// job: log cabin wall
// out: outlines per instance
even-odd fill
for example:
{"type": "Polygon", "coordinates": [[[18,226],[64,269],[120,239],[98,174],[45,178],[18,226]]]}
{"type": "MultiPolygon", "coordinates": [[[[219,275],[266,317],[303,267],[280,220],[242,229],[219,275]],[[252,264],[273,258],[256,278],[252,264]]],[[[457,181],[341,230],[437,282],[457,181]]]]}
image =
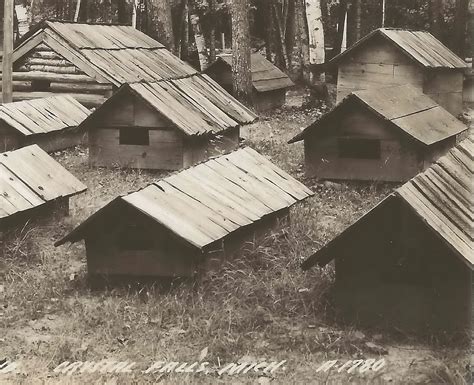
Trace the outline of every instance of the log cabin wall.
{"type": "Polygon", "coordinates": [[[421,171],[423,167],[423,154],[420,147],[408,140],[382,120],[375,117],[365,110],[354,107],[347,110],[337,118],[327,124],[331,133],[324,136],[309,134],[304,140],[306,171],[308,176],[323,179],[374,180],[393,182],[405,181],[421,171]],[[355,153],[345,155],[343,154],[348,151],[355,153]],[[365,141],[369,147],[364,149],[365,141]]]}
{"type": "Polygon", "coordinates": [[[63,93],[71,95],[82,104],[89,108],[97,107],[101,105],[106,99],[112,95],[114,87],[110,84],[103,84],[99,83],[79,69],[78,67],[58,54],[44,43],[41,43],[21,59],[14,63],[13,82],[13,101],[17,101],[41,98],[63,93]]]}

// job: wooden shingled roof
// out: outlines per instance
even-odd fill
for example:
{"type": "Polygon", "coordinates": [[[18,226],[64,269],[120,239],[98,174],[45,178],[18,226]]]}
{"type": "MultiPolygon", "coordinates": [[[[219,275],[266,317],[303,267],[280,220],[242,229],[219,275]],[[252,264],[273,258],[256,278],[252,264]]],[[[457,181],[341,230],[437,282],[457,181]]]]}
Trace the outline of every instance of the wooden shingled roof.
{"type": "Polygon", "coordinates": [[[427,226],[462,259],[470,269],[474,270],[474,143],[472,135],[456,146],[429,168],[416,176],[399,188],[317,252],[311,256],[301,265],[305,270],[316,264],[323,266],[332,260],[335,256],[331,251],[332,247],[338,243],[343,241],[344,235],[350,231],[357,231],[358,226],[367,218],[381,210],[390,199],[402,199],[427,226]]]}
{"type": "Polygon", "coordinates": [[[11,103],[7,103],[0,106],[0,119],[20,133],[26,136],[47,133],[77,126],[83,122],[89,115],[90,111],[71,96],[67,95],[60,95],[51,97],[11,103]]]}
{"type": "Polygon", "coordinates": [[[117,86],[128,83],[165,80],[189,76],[198,72],[188,64],[176,57],[161,44],[143,33],[130,26],[87,24],[53,21],[44,21],[26,35],[14,50],[13,57],[14,61],[18,60],[38,45],[45,44],[100,83],[111,83],[117,86]]]}
{"type": "Polygon", "coordinates": [[[423,145],[431,145],[467,130],[466,126],[428,96],[408,85],[403,85],[357,91],[353,92],[336,105],[333,109],[293,138],[288,143],[293,143],[304,139],[306,135],[316,132],[328,132],[327,127],[330,119],[337,118],[346,105],[354,102],[370,111],[380,118],[391,123],[393,127],[399,129],[423,145]]]}
{"type": "Polygon", "coordinates": [[[117,198],[89,218],[56,244],[79,241],[85,237],[89,227],[98,216],[105,215],[110,205],[125,203],[145,214],[158,223],[164,226],[179,237],[195,247],[201,249],[243,227],[253,224],[268,215],[289,207],[313,194],[309,189],[251,148],[242,148],[229,154],[217,157],[193,167],[184,170],[154,183],[136,192],[117,198]]]}
{"type": "Polygon", "coordinates": [[[37,145],[33,145],[0,154],[0,220],[18,213],[29,210],[62,197],[68,197],[85,191],[86,187],[37,145]]]}
{"type": "MultiPolygon", "coordinates": [[[[294,84],[286,74],[259,53],[253,53],[251,56],[251,64],[252,84],[256,91],[263,92],[287,88],[293,86],[294,84]]],[[[232,55],[221,55],[217,59],[208,69],[219,63],[223,63],[230,69],[232,66],[232,55]]]]}
{"type": "Polygon", "coordinates": [[[432,35],[428,32],[424,31],[414,31],[401,29],[387,28],[380,28],[373,31],[358,41],[349,48],[331,59],[330,64],[339,63],[342,59],[350,56],[355,50],[362,49],[367,42],[378,36],[383,38],[392,43],[402,51],[406,55],[424,67],[431,68],[444,68],[459,69],[466,68],[467,64],[432,35]]]}
{"type": "Polygon", "coordinates": [[[186,135],[192,136],[218,133],[237,126],[253,122],[257,118],[255,114],[241,104],[206,75],[200,74],[190,77],[157,82],[145,82],[129,84],[125,84],[110,98],[83,122],[84,127],[103,111],[116,101],[121,99],[124,93],[130,93],[136,97],[141,98],[151,108],[164,116],[186,135]]]}

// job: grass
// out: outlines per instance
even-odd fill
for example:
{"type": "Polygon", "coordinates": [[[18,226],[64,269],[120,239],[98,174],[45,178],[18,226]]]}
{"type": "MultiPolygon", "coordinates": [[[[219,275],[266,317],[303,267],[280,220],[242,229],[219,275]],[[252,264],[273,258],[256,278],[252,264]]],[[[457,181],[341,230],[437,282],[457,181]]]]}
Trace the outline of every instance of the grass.
{"type": "Polygon", "coordinates": [[[215,375],[143,374],[138,371],[124,375],[75,374],[69,377],[56,374],[51,371],[63,361],[99,361],[105,358],[134,361],[142,368],[157,360],[196,361],[200,355],[214,367],[246,357],[258,360],[287,360],[286,370],[275,374],[272,383],[386,383],[464,383],[468,354],[463,350],[422,344],[407,337],[401,343],[388,335],[379,335],[334,323],[331,291],[334,278],[333,267],[316,268],[304,273],[300,268],[301,261],[319,248],[390,192],[394,185],[350,183],[331,185],[304,179],[302,144],[286,145],[287,141],[322,111],[281,110],[245,129],[246,143],[270,158],[278,165],[313,188],[315,196],[292,209],[290,226],[279,229],[258,244],[248,244],[240,259],[225,264],[220,270],[196,282],[176,282],[166,290],[156,285],[114,288],[93,292],[87,282],[84,245],[79,244],[55,249],[51,244],[115,196],[138,188],[163,175],[155,172],[87,168],[87,151],[78,148],[54,154],[58,160],[89,187],[88,192],[72,199],[70,217],[30,224],[4,237],[4,258],[0,263],[0,339],[2,356],[22,363],[19,374],[0,377],[0,383],[106,383],[122,384],[135,383],[267,383],[255,374],[229,378],[215,375]],[[379,358],[366,344],[369,340],[387,349],[387,367],[380,373],[350,375],[344,372],[316,373],[316,369],[327,359],[379,358]]]}

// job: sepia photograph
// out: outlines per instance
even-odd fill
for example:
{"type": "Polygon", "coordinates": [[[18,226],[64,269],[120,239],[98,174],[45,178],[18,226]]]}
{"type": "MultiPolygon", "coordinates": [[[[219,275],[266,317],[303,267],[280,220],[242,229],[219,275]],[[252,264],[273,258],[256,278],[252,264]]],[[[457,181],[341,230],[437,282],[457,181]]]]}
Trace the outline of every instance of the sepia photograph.
{"type": "Polygon", "coordinates": [[[474,73],[473,68],[474,0],[0,0],[0,385],[139,385],[144,384],[353,385],[474,385],[474,73]]]}

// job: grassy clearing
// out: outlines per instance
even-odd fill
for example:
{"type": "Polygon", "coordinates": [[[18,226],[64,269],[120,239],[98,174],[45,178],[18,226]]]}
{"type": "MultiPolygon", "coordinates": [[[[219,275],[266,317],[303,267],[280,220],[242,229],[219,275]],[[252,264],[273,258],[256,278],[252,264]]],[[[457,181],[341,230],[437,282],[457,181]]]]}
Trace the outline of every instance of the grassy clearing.
{"type": "Polygon", "coordinates": [[[54,374],[51,370],[64,361],[99,361],[105,358],[134,361],[142,369],[157,360],[194,362],[207,347],[206,360],[216,367],[245,357],[260,360],[287,360],[285,372],[277,372],[271,383],[386,383],[464,383],[465,369],[468,360],[466,351],[422,345],[407,337],[399,343],[390,336],[337,325],[332,319],[331,290],[334,274],[332,267],[302,272],[299,266],[301,261],[324,244],[385,196],[395,186],[351,183],[327,185],[303,178],[301,143],[287,146],[285,142],[321,112],[316,110],[306,111],[284,110],[263,119],[245,130],[246,143],[269,157],[277,164],[313,188],[315,196],[292,209],[290,226],[275,232],[258,245],[248,245],[241,259],[226,264],[217,272],[198,282],[175,283],[168,291],[157,286],[125,287],[93,292],[87,284],[84,246],[80,244],[54,249],[53,242],[115,196],[136,189],[163,175],[159,173],[88,168],[86,150],[79,148],[57,154],[56,158],[88,186],[88,192],[72,199],[71,217],[31,224],[8,236],[4,244],[4,257],[0,264],[0,320],[2,356],[22,362],[21,374],[0,377],[0,383],[117,383],[269,383],[255,375],[220,378],[216,375],[143,374],[138,371],[125,375],[75,375],[67,377],[54,374]],[[386,350],[387,366],[381,374],[357,375],[316,373],[316,369],[327,359],[379,358],[379,354],[366,342],[374,342],[386,350]]]}

